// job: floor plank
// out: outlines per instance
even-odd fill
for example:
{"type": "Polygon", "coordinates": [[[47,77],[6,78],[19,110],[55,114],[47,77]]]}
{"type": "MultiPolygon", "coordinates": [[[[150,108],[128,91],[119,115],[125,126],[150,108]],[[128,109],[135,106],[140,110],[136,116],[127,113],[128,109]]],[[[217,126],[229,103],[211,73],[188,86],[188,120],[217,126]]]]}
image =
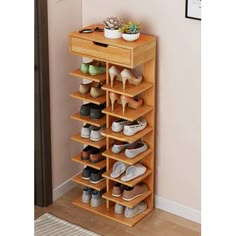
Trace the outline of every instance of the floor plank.
{"type": "Polygon", "coordinates": [[[195,223],[182,218],[163,211],[158,209],[153,210],[151,213],[133,227],[132,228],[118,223],[108,219],[79,208],[71,204],[71,202],[80,195],[82,190],[79,186],[66,194],[57,200],[49,206],[45,208],[35,207],[35,219],[36,219],[45,213],[49,213],[72,223],[80,226],[84,228],[97,233],[101,235],[118,236],[140,236],[147,235],[152,236],[156,235],[161,236],[201,236],[201,228],[200,224],[195,223]]]}

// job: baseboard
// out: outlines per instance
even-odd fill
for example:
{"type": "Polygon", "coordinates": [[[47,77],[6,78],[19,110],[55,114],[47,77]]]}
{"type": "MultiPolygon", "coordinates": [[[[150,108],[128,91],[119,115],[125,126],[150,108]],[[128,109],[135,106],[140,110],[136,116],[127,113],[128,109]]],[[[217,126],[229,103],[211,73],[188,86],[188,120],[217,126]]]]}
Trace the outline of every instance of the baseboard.
{"type": "MultiPolygon", "coordinates": [[[[77,184],[71,180],[74,176],[72,177],[63,183],[58,186],[54,189],[53,190],[53,201],[57,200],[59,198],[77,186],[79,185],[77,184]]],[[[75,176],[76,176],[79,174],[77,173],[75,176]]]]}
{"type": "Polygon", "coordinates": [[[156,195],[155,196],[155,208],[157,208],[173,214],[189,220],[200,224],[201,222],[201,212],[197,210],[193,209],[177,203],[163,198],[156,195]]]}

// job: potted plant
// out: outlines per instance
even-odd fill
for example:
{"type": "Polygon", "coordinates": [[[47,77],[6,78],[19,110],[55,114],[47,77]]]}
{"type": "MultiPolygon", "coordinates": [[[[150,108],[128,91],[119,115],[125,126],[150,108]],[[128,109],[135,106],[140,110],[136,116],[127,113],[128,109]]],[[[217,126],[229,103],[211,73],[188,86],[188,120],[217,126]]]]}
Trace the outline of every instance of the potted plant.
{"type": "Polygon", "coordinates": [[[122,38],[128,41],[134,41],[138,39],[140,35],[141,25],[141,23],[137,22],[129,21],[128,23],[124,24],[120,27],[119,31],[122,32],[122,38]]]}
{"type": "Polygon", "coordinates": [[[104,36],[107,38],[114,39],[121,38],[122,33],[119,31],[119,27],[120,28],[122,24],[122,20],[112,16],[113,17],[107,17],[107,19],[103,21],[104,23],[104,36]]]}

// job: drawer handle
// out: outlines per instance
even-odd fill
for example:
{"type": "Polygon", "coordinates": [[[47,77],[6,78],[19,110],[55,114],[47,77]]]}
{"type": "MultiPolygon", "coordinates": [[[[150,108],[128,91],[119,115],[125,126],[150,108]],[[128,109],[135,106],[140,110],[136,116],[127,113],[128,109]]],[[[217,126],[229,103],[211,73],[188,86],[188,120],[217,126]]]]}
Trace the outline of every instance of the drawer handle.
{"type": "Polygon", "coordinates": [[[94,44],[100,46],[104,47],[108,47],[108,44],[107,44],[96,42],[93,41],[94,44]]]}

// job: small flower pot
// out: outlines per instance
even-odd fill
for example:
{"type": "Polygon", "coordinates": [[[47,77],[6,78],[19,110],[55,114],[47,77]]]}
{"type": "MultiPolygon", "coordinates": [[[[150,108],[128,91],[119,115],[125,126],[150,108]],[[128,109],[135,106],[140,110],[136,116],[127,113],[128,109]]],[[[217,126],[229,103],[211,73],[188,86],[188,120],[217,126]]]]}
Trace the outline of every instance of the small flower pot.
{"type": "Polygon", "coordinates": [[[122,38],[127,41],[133,41],[137,40],[140,36],[140,33],[134,34],[128,34],[122,33],[122,38]]]}
{"type": "Polygon", "coordinates": [[[121,32],[117,30],[113,30],[105,28],[104,29],[104,37],[111,39],[117,39],[122,37],[122,33],[121,32]]]}

